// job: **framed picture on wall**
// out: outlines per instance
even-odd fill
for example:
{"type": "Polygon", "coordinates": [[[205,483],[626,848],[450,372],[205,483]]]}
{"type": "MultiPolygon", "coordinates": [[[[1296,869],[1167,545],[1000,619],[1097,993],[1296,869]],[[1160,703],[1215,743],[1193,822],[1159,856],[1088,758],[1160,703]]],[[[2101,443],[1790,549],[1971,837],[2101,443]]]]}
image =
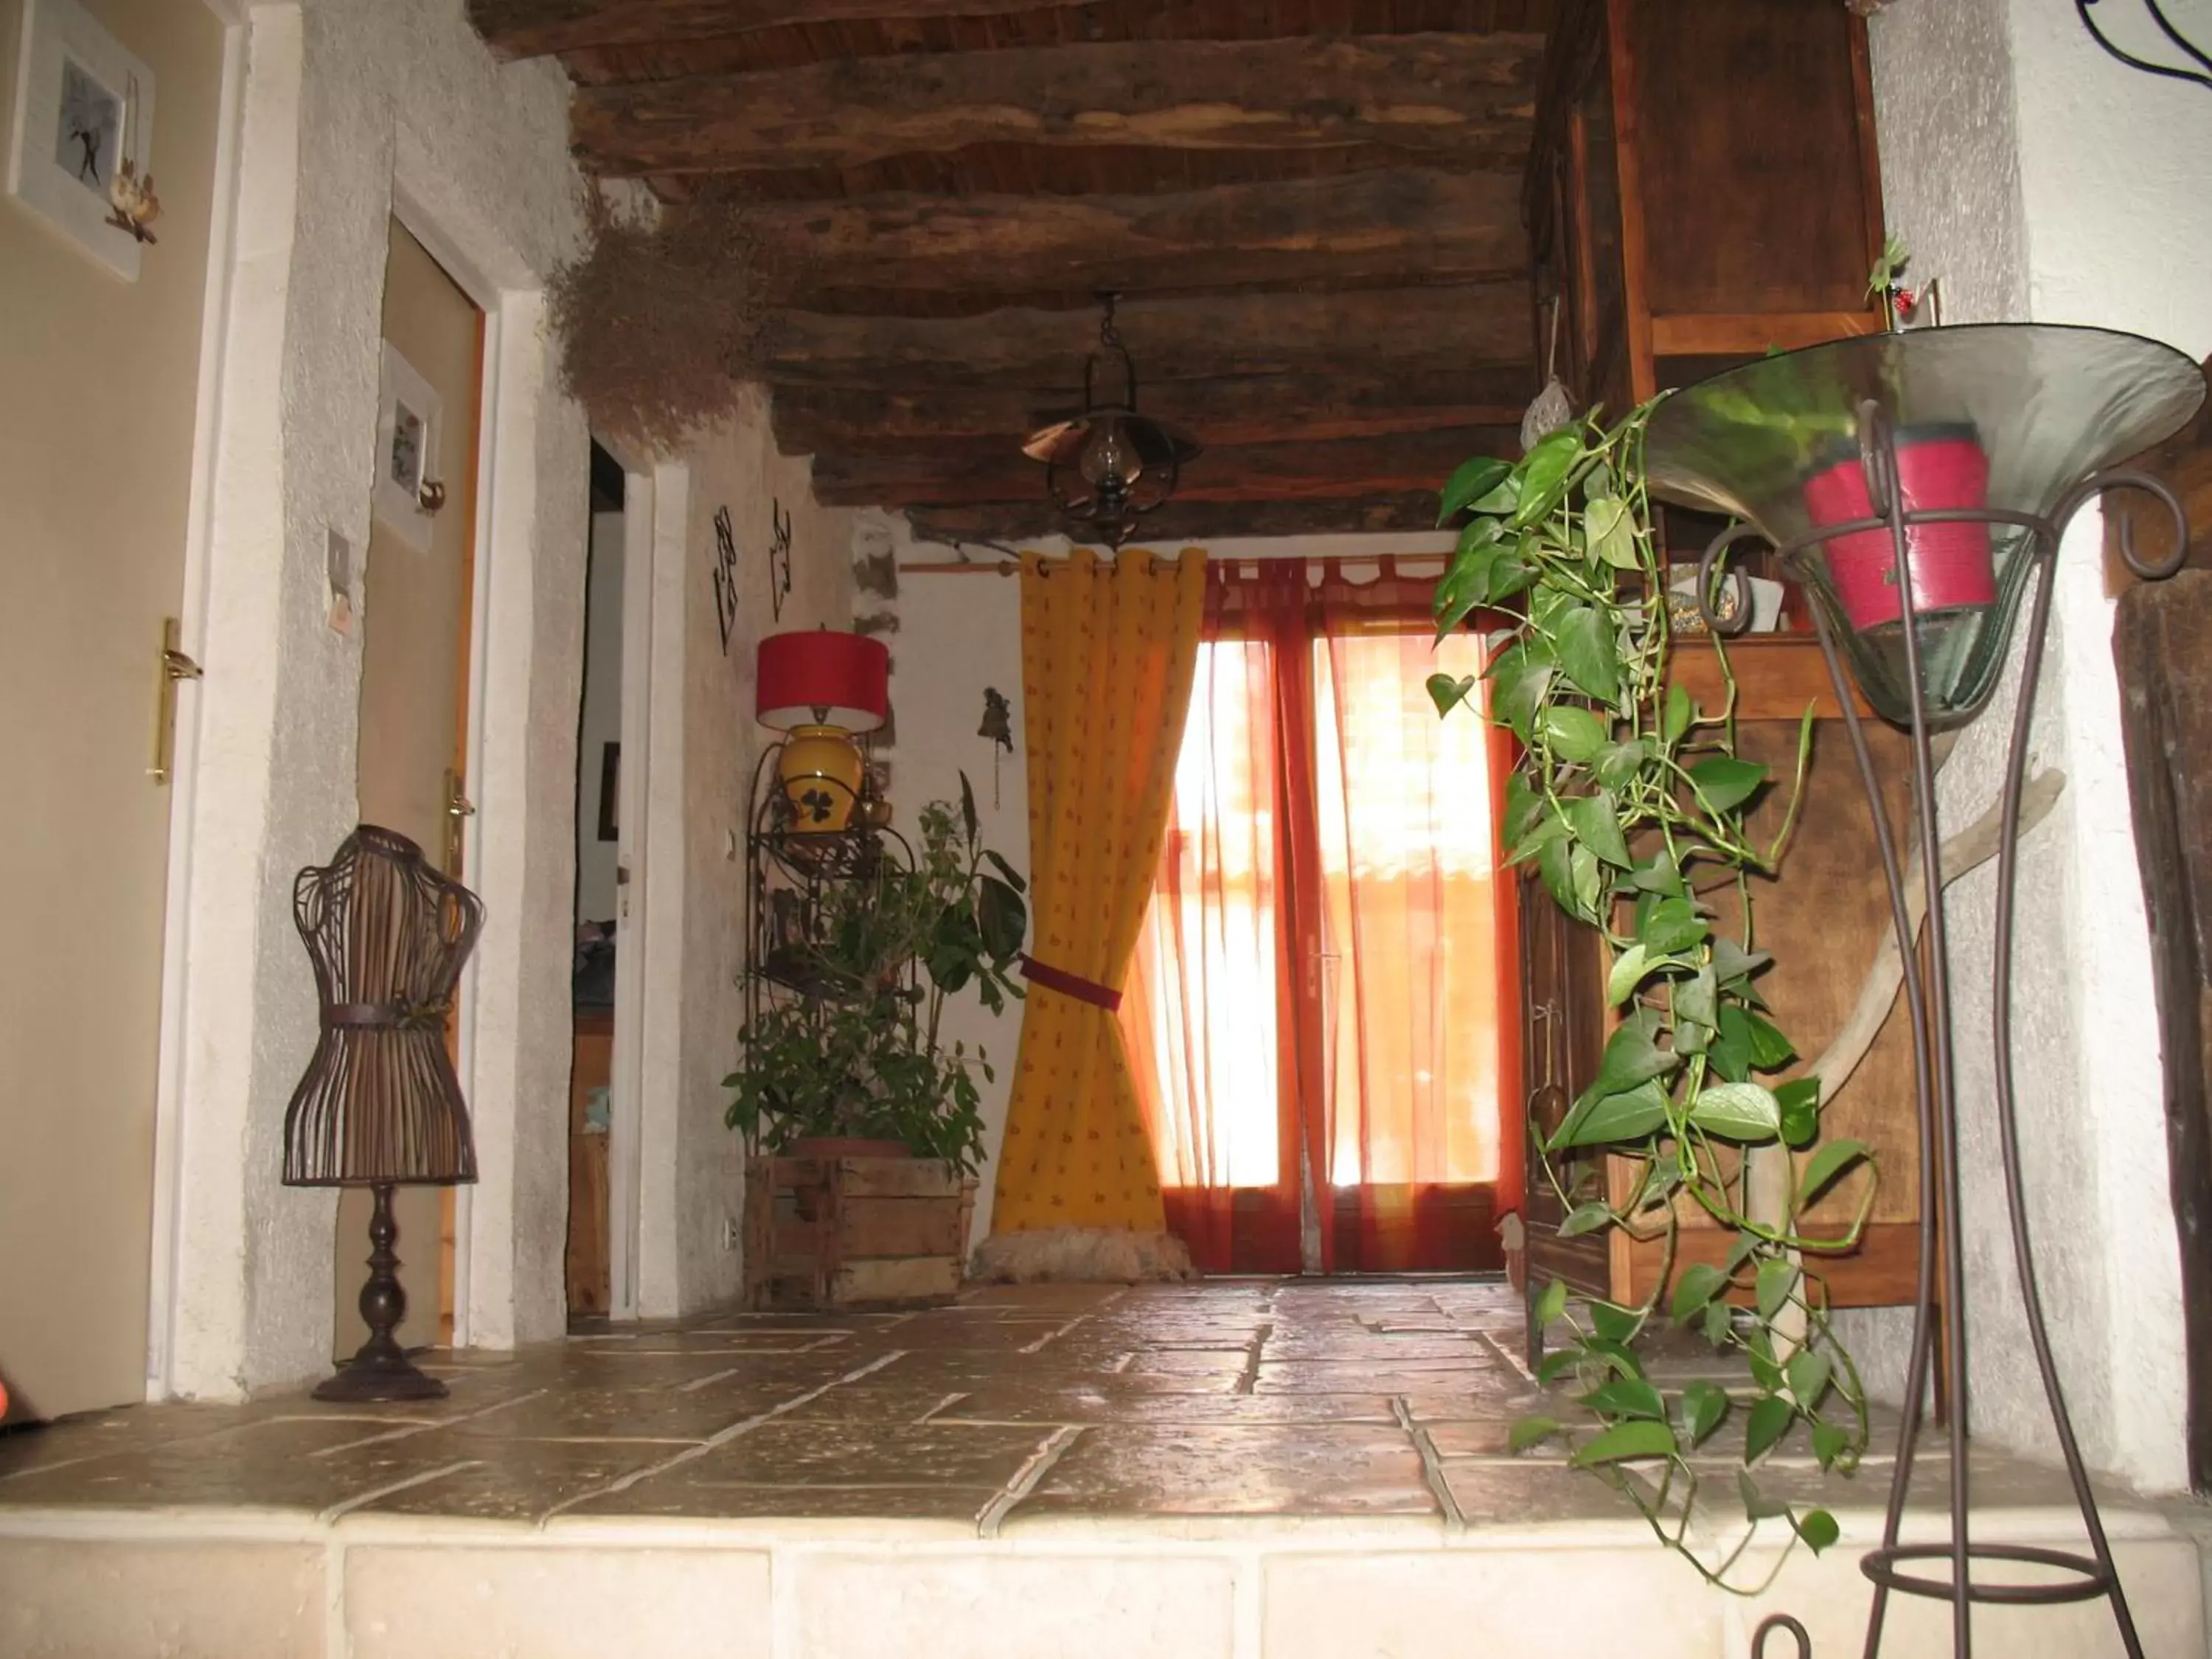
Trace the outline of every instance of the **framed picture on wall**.
{"type": "Polygon", "coordinates": [[[442,399],[388,341],[383,343],[373,501],[373,514],[416,550],[428,554],[432,545],[434,511],[425,505],[426,491],[432,486],[441,434],[442,399]]]}
{"type": "Polygon", "coordinates": [[[6,167],[6,190],[119,276],[137,280],[143,245],[129,228],[110,222],[117,210],[109,193],[126,164],[139,179],[150,175],[155,83],[151,70],[73,0],[22,0],[6,167]]]}

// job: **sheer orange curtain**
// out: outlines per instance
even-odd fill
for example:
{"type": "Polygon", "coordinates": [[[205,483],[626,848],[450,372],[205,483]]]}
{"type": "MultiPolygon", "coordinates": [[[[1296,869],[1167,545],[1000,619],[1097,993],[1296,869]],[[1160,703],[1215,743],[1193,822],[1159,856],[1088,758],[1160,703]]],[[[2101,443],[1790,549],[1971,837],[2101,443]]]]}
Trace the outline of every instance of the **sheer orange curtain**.
{"type": "Polygon", "coordinates": [[[1376,580],[1288,562],[1218,567],[1209,576],[1206,632],[1160,873],[1123,1006],[1123,1023],[1166,1194],[1169,1222],[1212,1271],[1377,1270],[1495,1266],[1494,1214],[1519,1204],[1516,950],[1510,879],[1495,879],[1498,795],[1510,756],[1474,713],[1438,722],[1424,686],[1431,672],[1477,672],[1480,642],[1463,635],[1432,653],[1426,623],[1430,580],[1401,578],[1386,561],[1376,580]]]}

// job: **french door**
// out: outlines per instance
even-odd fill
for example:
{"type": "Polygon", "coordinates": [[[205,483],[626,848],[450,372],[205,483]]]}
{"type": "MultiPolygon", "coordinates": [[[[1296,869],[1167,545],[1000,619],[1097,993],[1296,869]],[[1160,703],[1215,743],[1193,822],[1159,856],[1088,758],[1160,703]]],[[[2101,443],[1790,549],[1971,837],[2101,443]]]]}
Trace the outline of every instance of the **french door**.
{"type": "Polygon", "coordinates": [[[1170,1223],[1207,1271],[1344,1272],[1472,1269],[1499,1264],[1495,1218],[1518,1191],[1517,1095],[1518,1012],[1511,883],[1498,872],[1493,785],[1503,776],[1495,737],[1476,711],[1439,720],[1425,686],[1431,673],[1479,674],[1480,638],[1457,635],[1431,649],[1425,580],[1293,564],[1216,569],[1158,884],[1124,997],[1123,1020],[1167,1194],[1170,1223]]]}

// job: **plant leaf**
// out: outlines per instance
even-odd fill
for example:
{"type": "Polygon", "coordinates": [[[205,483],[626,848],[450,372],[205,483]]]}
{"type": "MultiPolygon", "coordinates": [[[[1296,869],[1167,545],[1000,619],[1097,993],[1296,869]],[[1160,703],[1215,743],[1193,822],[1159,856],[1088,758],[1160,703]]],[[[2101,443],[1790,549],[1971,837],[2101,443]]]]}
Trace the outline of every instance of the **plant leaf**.
{"type": "Polygon", "coordinates": [[[979,818],[974,793],[969,779],[963,770],[958,773],[961,789],[961,818],[968,842],[972,846],[979,836],[979,818]]]}
{"type": "Polygon", "coordinates": [[[1743,804],[1765,784],[1769,769],[1762,763],[1747,761],[1730,756],[1712,756],[1685,769],[1705,801],[1716,812],[1727,812],[1743,804]]]}
{"type": "Polygon", "coordinates": [[[1495,715],[1526,742],[1530,738],[1537,712],[1546,699],[1556,670],[1547,646],[1540,641],[1519,641],[1497,653],[1486,672],[1492,680],[1492,707],[1495,715]]]}
{"type": "Polygon", "coordinates": [[[1595,1334],[1607,1340],[1624,1343],[1632,1340],[1641,1326],[1641,1317],[1636,1311],[1600,1300],[1592,1299],[1585,1304],[1595,1334]]]}
{"type": "Polygon", "coordinates": [[[1616,1377],[1581,1396],[1581,1403],[1597,1412],[1612,1416],[1663,1421],[1665,1416],[1664,1403],[1659,1391],[1646,1381],[1616,1377]]]}
{"type": "Polygon", "coordinates": [[[1560,1433],[1563,1425],[1553,1418],[1531,1414],[1516,1419],[1509,1430],[1509,1446],[1513,1452],[1518,1454],[1560,1433]]]}
{"type": "Polygon", "coordinates": [[[1687,731],[1694,718],[1694,704],[1686,691],[1680,684],[1669,686],[1662,725],[1662,742],[1671,749],[1687,731]]]}
{"type": "Polygon", "coordinates": [[[1571,427],[1545,436],[1529,451],[1516,470],[1520,481],[1520,497],[1511,518],[1516,528],[1524,528],[1544,518],[1564,498],[1571,470],[1581,453],[1582,437],[1579,429],[1571,427]]]}
{"type": "Polygon", "coordinates": [[[1746,1470],[1739,1469],[1738,1474],[1739,1494],[1744,1507],[1747,1519],[1753,1522],[1784,1516],[1789,1513],[1788,1504],[1765,1498],[1746,1470]]]}
{"type": "Polygon", "coordinates": [[[1845,1170],[1862,1159],[1871,1157],[1870,1148],[1863,1141],[1842,1138],[1822,1145],[1807,1163],[1800,1183],[1796,1206],[1801,1209],[1813,1201],[1845,1170]]]}
{"type": "Polygon", "coordinates": [[[1781,1115],[1781,1130],[1783,1140],[1794,1149],[1808,1146],[1817,1138],[1820,1118],[1818,1107],[1819,1083],[1818,1078],[1801,1078],[1775,1085],[1774,1091],[1781,1115]]]}
{"type": "Polygon", "coordinates": [[[1784,1370],[1791,1395],[1799,1408],[1808,1413],[1814,1410],[1829,1387],[1833,1364],[1826,1354],[1810,1346],[1800,1348],[1791,1356],[1784,1370]]]}
{"type": "Polygon", "coordinates": [[[1638,738],[1625,742],[1614,742],[1605,744],[1593,759],[1593,769],[1600,783],[1609,791],[1619,792],[1632,784],[1650,756],[1649,740],[1638,738]]]}
{"type": "Polygon", "coordinates": [[[1652,969],[1652,963],[1646,947],[1640,943],[1632,943],[1616,957],[1608,972],[1607,993],[1608,1006],[1617,1006],[1629,999],[1652,969]]]}
{"type": "Polygon", "coordinates": [[[1560,1125],[1547,1149],[1640,1141],[1667,1122],[1668,1098],[1656,1080],[1648,1080],[1629,1090],[1587,1099],[1586,1103],[1577,1107],[1560,1125]]]}
{"type": "Polygon", "coordinates": [[[1780,1131],[1780,1113],[1773,1094],[1762,1085],[1750,1082],[1726,1082],[1703,1089],[1690,1103],[1688,1120],[1711,1133],[1741,1142],[1761,1142],[1777,1138],[1780,1131]]]}
{"type": "Polygon", "coordinates": [[[1472,675],[1456,678],[1446,673],[1439,672],[1430,676],[1425,683],[1427,690],[1440,718],[1447,714],[1467,698],[1478,684],[1477,678],[1472,675]]]}
{"type": "Polygon", "coordinates": [[[1723,988],[1733,989],[1772,962],[1771,953],[1764,951],[1747,951],[1735,939],[1717,936],[1713,942],[1713,964],[1717,980],[1723,988]]]}
{"type": "Polygon", "coordinates": [[[1537,1364],[1534,1373],[1539,1385],[1548,1387],[1581,1364],[1584,1357],[1578,1347],[1554,1351],[1547,1354],[1537,1364]]]}
{"type": "Polygon", "coordinates": [[[1577,1448],[1570,1461],[1577,1467],[1636,1458],[1673,1457],[1678,1447],[1673,1429],[1663,1421],[1638,1419],[1615,1424],[1577,1448]]]}
{"type": "Polygon", "coordinates": [[[1751,1409],[1747,1420],[1744,1464],[1753,1464],[1781,1439],[1796,1415],[1790,1401],[1780,1396],[1771,1395],[1759,1400],[1751,1409]]]}
{"type": "Polygon", "coordinates": [[[1608,621],[1594,607],[1577,605],[1565,611],[1549,629],[1561,670],[1573,684],[1598,702],[1610,706],[1619,696],[1617,647],[1608,621]]]}
{"type": "Polygon", "coordinates": [[[1837,1425],[1816,1421],[1812,1425],[1811,1439],[1816,1457],[1824,1469],[1831,1468],[1849,1445],[1850,1435],[1846,1430],[1837,1425]]]}
{"type": "Polygon", "coordinates": [[[1567,1285],[1562,1281],[1554,1279],[1547,1284],[1539,1298],[1534,1314],[1534,1323],[1540,1330],[1557,1322],[1564,1315],[1568,1292],[1567,1285]]]}
{"type": "Polygon", "coordinates": [[[1772,1258],[1761,1262],[1757,1270],[1755,1282],[1755,1303],[1761,1317],[1771,1322],[1790,1299],[1799,1276],[1799,1270],[1796,1264],[1785,1259],[1772,1258]]]}
{"type": "Polygon", "coordinates": [[[1563,1237],[1578,1237],[1601,1229],[1611,1224],[1614,1217],[1609,1206],[1602,1203],[1588,1203],[1577,1206],[1559,1224],[1558,1236],[1563,1237]]]}
{"type": "Polygon", "coordinates": [[[1680,1397],[1680,1418],[1685,1435],[1693,1448],[1708,1437],[1726,1417],[1730,1404],[1725,1389],[1710,1380],[1699,1379],[1686,1384],[1680,1397]]]}
{"type": "Polygon", "coordinates": [[[1462,463],[1451,475],[1440,495],[1440,511],[1437,522],[1440,526],[1481,496],[1486,495],[1514,471],[1510,463],[1493,458],[1478,457],[1462,463]]]}
{"type": "Polygon", "coordinates": [[[1608,1040],[1601,1058],[1598,1075],[1583,1098],[1624,1091],[1646,1080],[1665,1075],[1679,1064],[1678,1057],[1657,1048],[1652,1038],[1656,1027],[1656,1016],[1645,1010],[1622,1020],[1608,1040]]]}
{"type": "Polygon", "coordinates": [[[1705,940],[1710,933],[1709,924],[1698,913],[1694,902],[1686,897],[1662,896],[1653,905],[1638,929],[1638,937],[1654,954],[1674,954],[1689,950],[1705,940]]]}
{"type": "Polygon", "coordinates": [[[1589,710],[1571,705],[1555,705],[1543,709],[1540,720],[1542,732],[1555,754],[1571,763],[1589,761],[1609,738],[1606,723],[1589,710]]]}
{"type": "Polygon", "coordinates": [[[1635,529],[1625,501],[1610,495],[1590,502],[1583,529],[1587,545],[1603,562],[1616,568],[1632,570],[1638,567],[1635,529]]]}
{"type": "Polygon", "coordinates": [[[1730,1309],[1725,1301],[1717,1300],[1709,1304],[1705,1310],[1702,1323],[1704,1334],[1711,1345],[1717,1348],[1723,1346],[1729,1335],[1732,1320],[1730,1309]]]}
{"type": "Polygon", "coordinates": [[[1839,1525],[1831,1513],[1824,1509],[1813,1509],[1793,1517],[1793,1525],[1798,1535],[1815,1555],[1835,1544],[1840,1538],[1839,1525]]]}
{"type": "Polygon", "coordinates": [[[1770,1022],[1756,1013],[1746,1012],[1745,1019],[1750,1039],[1752,1062],[1755,1070],[1774,1070],[1784,1066],[1796,1057],[1796,1050],[1787,1037],[1770,1022]]]}
{"type": "Polygon", "coordinates": [[[1691,979],[1675,981],[1671,994],[1671,1006],[1680,1042],[1680,1028],[1686,1023],[1711,1030],[1717,1023],[1717,988],[1712,968],[1706,966],[1691,979]]]}
{"type": "Polygon", "coordinates": [[[1639,890],[1664,896],[1688,897],[1686,889],[1672,855],[1662,848],[1649,864],[1638,866],[1632,878],[1633,884],[1639,890]]]}
{"type": "Polygon", "coordinates": [[[1632,861],[1612,801],[1602,793],[1574,798],[1564,803],[1561,810],[1576,837],[1598,858],[1619,868],[1630,869],[1632,861]]]}
{"type": "Polygon", "coordinates": [[[995,867],[1009,886],[1018,895],[1027,892],[1026,880],[1002,855],[994,850],[985,849],[982,856],[995,867]]]}
{"type": "Polygon", "coordinates": [[[1674,1320],[1686,1322],[1725,1291],[1729,1277],[1710,1263],[1693,1263],[1678,1274],[1670,1306],[1674,1320]]]}

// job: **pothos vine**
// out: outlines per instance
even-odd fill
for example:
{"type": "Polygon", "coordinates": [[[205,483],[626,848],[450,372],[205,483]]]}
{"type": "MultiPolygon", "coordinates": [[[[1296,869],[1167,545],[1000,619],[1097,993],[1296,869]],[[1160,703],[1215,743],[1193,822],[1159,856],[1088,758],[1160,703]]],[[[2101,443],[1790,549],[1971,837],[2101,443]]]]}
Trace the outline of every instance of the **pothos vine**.
{"type": "MultiPolygon", "coordinates": [[[[1821,1139],[1819,1079],[1771,1080],[1796,1057],[1757,988],[1772,960],[1753,938],[1751,876],[1775,872],[1796,823],[1814,730],[1810,708],[1801,723],[1788,809],[1771,842],[1753,839],[1748,813],[1772,783],[1766,767],[1736,752],[1736,684],[1722,637],[1711,635],[1726,692],[1721,708],[1702,708],[1667,672],[1673,642],[1642,460],[1649,404],[1609,428],[1592,418],[1541,439],[1520,462],[1473,459],[1447,483],[1440,522],[1464,522],[1433,603],[1438,635],[1496,621],[1486,670],[1489,715],[1518,738],[1522,754],[1508,782],[1503,831],[1513,865],[1531,864],[1560,908],[1602,933],[1611,954],[1605,994],[1617,1016],[1593,1081],[1540,1143],[1541,1169],[1565,1210],[1562,1237],[1615,1230],[1659,1247],[1660,1271],[1639,1306],[1588,1298],[1570,1309],[1566,1285],[1553,1281],[1539,1293],[1534,1316],[1561,1339],[1537,1370],[1546,1386],[1568,1380],[1584,1415],[1523,1417],[1511,1434],[1516,1451],[1551,1441],[1636,1504],[1660,1539],[1723,1589],[1754,1594],[1778,1571],[1785,1549],[1751,1583],[1743,1558],[1770,1520],[1819,1552],[1839,1535],[1828,1511],[1768,1496],[1758,1484],[1761,1465],[1801,1435],[1822,1470],[1854,1471],[1869,1439],[1865,1390],[1832,1325],[1817,1261],[1857,1244],[1873,1202],[1870,1181],[1847,1231],[1814,1236],[1800,1224],[1803,1211],[1870,1152],[1861,1141],[1821,1139]],[[1638,1347],[1668,1324],[1700,1334],[1741,1380],[1655,1382],[1638,1347]],[[1716,1542],[1699,1499],[1721,1461],[1713,1437],[1740,1415],[1742,1445],[1729,1455],[1745,1522],[1731,1542],[1716,1542]],[[1723,1255],[1679,1267],[1685,1220],[1702,1215],[1729,1241],[1723,1255]],[[1763,1183],[1753,1178],[1755,1148],[1808,1154],[1763,1183]],[[1706,895],[1735,890],[1742,936],[1725,933],[1706,895]]],[[[1435,674],[1427,684],[1441,715],[1476,700],[1477,678],[1435,674]]]]}

